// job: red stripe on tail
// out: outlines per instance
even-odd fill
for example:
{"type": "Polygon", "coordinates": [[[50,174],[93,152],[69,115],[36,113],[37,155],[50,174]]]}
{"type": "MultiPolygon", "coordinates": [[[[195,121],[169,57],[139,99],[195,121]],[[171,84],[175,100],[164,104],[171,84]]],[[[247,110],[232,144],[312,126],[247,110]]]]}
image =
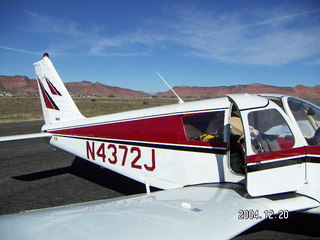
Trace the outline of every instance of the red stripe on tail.
{"type": "Polygon", "coordinates": [[[53,95],[57,95],[62,96],[60,92],[58,91],[47,77],[45,77],[45,79],[50,90],[53,95]]]}
{"type": "Polygon", "coordinates": [[[39,84],[42,94],[43,97],[45,102],[46,107],[50,109],[56,110],[60,110],[53,100],[52,99],[48,93],[45,89],[40,80],[38,79],[39,84]]]}

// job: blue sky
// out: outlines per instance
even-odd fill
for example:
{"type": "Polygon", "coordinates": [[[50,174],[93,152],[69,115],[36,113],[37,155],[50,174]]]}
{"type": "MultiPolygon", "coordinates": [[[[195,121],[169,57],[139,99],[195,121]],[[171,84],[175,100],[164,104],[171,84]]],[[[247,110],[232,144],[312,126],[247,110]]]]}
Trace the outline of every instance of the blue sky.
{"type": "Polygon", "coordinates": [[[294,86],[301,84],[312,86],[320,84],[320,0],[284,1],[249,1],[243,0],[231,1],[199,0],[195,1],[151,0],[96,0],[70,1],[1,0],[0,5],[1,12],[0,19],[0,75],[24,75],[34,79],[33,63],[41,59],[43,53],[48,52],[62,79],[66,82],[85,80],[148,92],[166,91],[168,89],[155,73],[159,72],[172,86],[226,86],[257,83],[279,86],[294,86]]]}

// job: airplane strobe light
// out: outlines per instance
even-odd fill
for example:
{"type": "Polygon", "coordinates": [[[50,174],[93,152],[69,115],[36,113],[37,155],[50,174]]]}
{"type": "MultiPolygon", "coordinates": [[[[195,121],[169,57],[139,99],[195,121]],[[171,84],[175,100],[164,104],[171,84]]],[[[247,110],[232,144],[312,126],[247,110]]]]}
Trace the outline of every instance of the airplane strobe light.
{"type": "Polygon", "coordinates": [[[320,214],[320,108],[312,103],[294,97],[270,94],[233,94],[220,98],[179,103],[170,105],[87,118],[81,114],[55,69],[48,54],[44,54],[43,59],[34,64],[38,84],[45,124],[39,134],[1,137],[0,141],[5,141],[41,137],[49,137],[52,145],[94,163],[145,184],[147,193],[122,199],[115,199],[70,205],[52,209],[45,209],[0,217],[0,233],[2,239],[72,239],[230,239],[274,214],[280,217],[287,218],[290,211],[301,211],[320,214]],[[150,193],[150,185],[164,190],[150,193]]]}

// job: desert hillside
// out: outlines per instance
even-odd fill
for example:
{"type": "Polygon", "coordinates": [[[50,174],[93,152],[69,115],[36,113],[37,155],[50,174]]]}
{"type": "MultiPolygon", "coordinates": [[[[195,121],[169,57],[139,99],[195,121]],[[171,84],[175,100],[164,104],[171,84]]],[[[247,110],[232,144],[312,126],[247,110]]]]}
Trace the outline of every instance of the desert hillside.
{"type": "MultiPolygon", "coordinates": [[[[258,84],[252,84],[248,85],[238,85],[226,87],[225,86],[219,87],[174,87],[174,89],[180,97],[185,97],[183,98],[192,97],[219,97],[224,96],[228,94],[232,94],[249,93],[247,94],[263,93],[282,94],[287,95],[294,96],[307,99],[313,98],[317,99],[320,98],[320,85],[312,87],[308,87],[303,85],[299,85],[293,88],[289,87],[280,87],[258,84]]],[[[159,96],[173,96],[173,93],[170,91],[166,91],[168,92],[158,93],[159,96]]]]}
{"type": "MultiPolygon", "coordinates": [[[[320,85],[310,87],[302,85],[299,85],[295,87],[280,87],[258,84],[251,84],[247,85],[239,85],[215,87],[191,87],[189,86],[173,87],[180,97],[189,98],[201,98],[220,97],[228,94],[247,93],[267,93],[282,94],[294,96],[307,99],[316,99],[320,98],[320,85]]],[[[75,96],[97,96],[128,97],[147,97],[152,95],[141,91],[136,91],[118,87],[108,86],[98,82],[94,83],[87,81],[83,81],[79,82],[70,82],[65,84],[70,93],[75,96]]],[[[23,76],[0,76],[0,96],[38,96],[38,92],[36,80],[23,76]]],[[[169,90],[169,91],[157,93],[156,96],[163,97],[170,97],[175,95],[169,90]]]]}
{"type": "MultiPolygon", "coordinates": [[[[65,84],[67,88],[71,95],[78,96],[103,96],[126,97],[146,97],[150,95],[140,91],[136,91],[128,89],[116,87],[109,86],[102,84],[98,82],[94,83],[87,81],[83,81],[79,82],[70,82],[65,84]]],[[[0,76],[0,94],[7,96],[13,95],[16,96],[38,96],[38,90],[37,83],[35,79],[30,79],[24,76],[0,76]]]]}

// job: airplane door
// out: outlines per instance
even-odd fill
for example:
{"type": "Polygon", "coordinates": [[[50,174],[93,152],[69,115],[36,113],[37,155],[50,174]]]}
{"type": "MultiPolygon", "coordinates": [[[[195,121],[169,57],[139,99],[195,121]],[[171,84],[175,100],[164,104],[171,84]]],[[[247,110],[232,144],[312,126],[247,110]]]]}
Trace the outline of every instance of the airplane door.
{"type": "Polygon", "coordinates": [[[248,193],[252,196],[260,196],[286,192],[298,190],[302,188],[305,181],[305,164],[304,160],[305,156],[304,142],[299,140],[303,138],[299,131],[291,123],[289,119],[279,106],[264,98],[252,95],[230,95],[229,97],[236,105],[241,116],[244,132],[246,157],[245,162],[246,186],[248,193]]]}
{"type": "Polygon", "coordinates": [[[288,115],[292,120],[292,121],[297,123],[298,126],[306,141],[305,151],[306,155],[305,163],[306,165],[306,181],[307,183],[304,194],[308,195],[319,200],[320,200],[320,107],[306,101],[292,97],[285,97],[284,100],[284,106],[288,115]]]}

